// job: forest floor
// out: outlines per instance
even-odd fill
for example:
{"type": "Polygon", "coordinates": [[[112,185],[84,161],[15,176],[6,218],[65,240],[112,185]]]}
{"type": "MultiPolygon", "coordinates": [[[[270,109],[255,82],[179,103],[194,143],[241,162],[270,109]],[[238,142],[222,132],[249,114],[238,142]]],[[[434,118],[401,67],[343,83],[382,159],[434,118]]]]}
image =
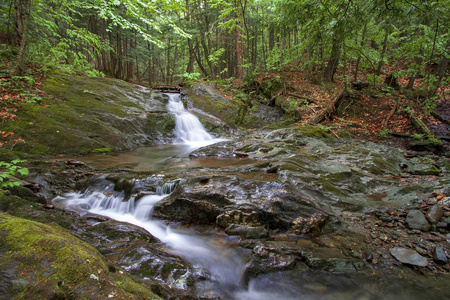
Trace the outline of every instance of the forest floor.
{"type": "MultiPolygon", "coordinates": [[[[404,88],[408,82],[407,78],[398,78],[398,85],[394,88],[382,82],[375,84],[367,82],[367,73],[360,72],[357,83],[347,83],[345,95],[337,104],[333,113],[320,123],[328,128],[337,138],[341,129],[353,137],[374,140],[381,143],[388,142],[405,146],[408,140],[407,136],[418,139],[424,138],[422,134],[412,123],[404,111],[405,107],[411,107],[432,132],[437,136],[450,138],[450,124],[440,121],[429,113],[432,109],[445,119],[450,120],[450,85],[441,87],[437,98],[434,102],[427,101],[421,88],[423,79],[416,79],[413,91],[404,88]],[[388,117],[388,122],[384,123],[388,117]]],[[[301,71],[285,71],[286,88],[288,101],[296,100],[295,113],[299,124],[309,124],[314,116],[322,109],[335,99],[337,89],[344,84],[344,73],[337,74],[334,83],[325,83],[319,79],[319,75],[313,74],[306,74],[301,71]]],[[[280,80],[283,74],[275,72],[261,74],[254,79],[259,83],[265,80],[280,80]]],[[[234,82],[234,86],[230,88],[221,88],[222,92],[231,97],[236,96],[236,91],[242,89],[239,82],[234,82]]],[[[388,75],[386,74],[381,76],[384,81],[388,75]]],[[[385,66],[387,72],[394,71],[385,66]]],[[[445,147],[449,147],[448,141],[445,147]]]]}

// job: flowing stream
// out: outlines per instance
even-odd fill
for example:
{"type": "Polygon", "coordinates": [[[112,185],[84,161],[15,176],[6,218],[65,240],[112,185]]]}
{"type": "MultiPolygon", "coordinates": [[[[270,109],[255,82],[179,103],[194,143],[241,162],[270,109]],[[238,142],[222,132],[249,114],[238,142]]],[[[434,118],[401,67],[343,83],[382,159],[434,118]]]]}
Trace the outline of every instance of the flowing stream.
{"type": "MultiPolygon", "coordinates": [[[[258,291],[251,282],[249,289],[244,288],[242,281],[245,268],[245,259],[238,249],[227,247],[210,239],[188,232],[183,232],[174,229],[160,221],[152,220],[152,212],[154,204],[166,197],[173,191],[175,184],[165,184],[157,189],[155,195],[148,195],[138,198],[132,197],[126,201],[123,194],[114,192],[114,184],[106,181],[104,185],[91,191],[68,193],[53,200],[54,204],[77,211],[81,213],[92,213],[109,217],[118,221],[130,223],[143,228],[171,248],[174,253],[186,259],[196,268],[204,269],[209,274],[212,281],[216,283],[226,299],[272,299],[277,298],[289,299],[291,296],[258,291]]],[[[168,94],[170,98],[166,108],[176,117],[176,142],[188,145],[185,151],[188,153],[202,146],[211,144],[222,140],[213,138],[204,128],[197,117],[185,110],[178,94],[168,94]]]]}

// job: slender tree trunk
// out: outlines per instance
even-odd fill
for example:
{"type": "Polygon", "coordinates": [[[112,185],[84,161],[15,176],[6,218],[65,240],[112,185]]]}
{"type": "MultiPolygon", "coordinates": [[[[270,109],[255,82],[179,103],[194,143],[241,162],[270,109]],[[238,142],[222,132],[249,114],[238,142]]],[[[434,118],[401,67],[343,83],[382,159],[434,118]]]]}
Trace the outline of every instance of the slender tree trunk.
{"type": "MultiPolygon", "coordinates": [[[[354,80],[357,81],[358,79],[359,66],[361,59],[361,55],[359,55],[357,60],[356,63],[355,69],[354,80]]],[[[365,37],[367,30],[367,26],[365,23],[362,34],[361,42],[360,45],[362,49],[365,43],[365,37]]]]}
{"type": "Polygon", "coordinates": [[[419,75],[419,71],[420,67],[423,62],[423,56],[424,54],[423,49],[419,49],[419,56],[416,58],[417,70],[414,74],[409,80],[408,84],[406,88],[409,89],[413,89],[414,87],[415,80],[419,75]]]}
{"type": "Polygon", "coordinates": [[[201,61],[201,57],[199,47],[198,41],[196,41],[196,46],[194,48],[194,54],[197,64],[199,67],[204,76],[208,76],[208,72],[207,71],[204,67],[201,61]]]}
{"type": "Polygon", "coordinates": [[[31,12],[31,0],[14,0],[14,10],[15,32],[15,45],[20,47],[17,55],[16,60],[11,70],[11,75],[22,75],[23,71],[23,56],[25,52],[28,33],[28,25],[29,19],[31,12]]]}
{"type": "Polygon", "coordinates": [[[239,79],[243,79],[244,75],[244,69],[242,66],[244,63],[244,44],[242,38],[241,32],[239,28],[241,26],[236,26],[235,30],[236,46],[236,69],[237,67],[236,78],[239,79]]]}
{"type": "Polygon", "coordinates": [[[381,54],[381,58],[378,64],[377,73],[378,76],[380,76],[382,71],[383,62],[387,48],[389,32],[386,28],[385,32],[385,36],[384,39],[383,46],[381,54]]]}

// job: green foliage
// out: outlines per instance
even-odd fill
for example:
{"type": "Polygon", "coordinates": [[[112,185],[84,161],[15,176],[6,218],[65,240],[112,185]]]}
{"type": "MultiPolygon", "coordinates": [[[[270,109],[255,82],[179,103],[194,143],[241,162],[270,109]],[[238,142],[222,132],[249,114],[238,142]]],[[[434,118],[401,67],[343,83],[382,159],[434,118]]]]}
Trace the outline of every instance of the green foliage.
{"type": "Polygon", "coordinates": [[[323,133],[327,133],[334,127],[330,126],[325,126],[321,124],[318,124],[317,126],[323,133]]]}
{"type": "Polygon", "coordinates": [[[422,141],[426,138],[426,135],[424,134],[414,133],[410,136],[413,138],[417,140],[422,141]]]}
{"type": "Polygon", "coordinates": [[[383,81],[381,77],[375,74],[368,74],[367,77],[367,81],[373,84],[374,85],[378,83],[381,83],[383,81]]]}
{"type": "Polygon", "coordinates": [[[381,139],[387,139],[388,135],[388,130],[386,129],[384,129],[378,132],[378,137],[381,139]]]}
{"type": "Polygon", "coordinates": [[[201,74],[199,73],[184,73],[183,76],[184,79],[188,81],[197,81],[201,78],[201,74]]]}
{"type": "Polygon", "coordinates": [[[16,159],[10,162],[0,161],[0,189],[5,189],[3,188],[18,186],[22,183],[12,178],[18,174],[25,176],[29,173],[28,169],[17,164],[19,164],[25,162],[24,160],[16,159]]]}

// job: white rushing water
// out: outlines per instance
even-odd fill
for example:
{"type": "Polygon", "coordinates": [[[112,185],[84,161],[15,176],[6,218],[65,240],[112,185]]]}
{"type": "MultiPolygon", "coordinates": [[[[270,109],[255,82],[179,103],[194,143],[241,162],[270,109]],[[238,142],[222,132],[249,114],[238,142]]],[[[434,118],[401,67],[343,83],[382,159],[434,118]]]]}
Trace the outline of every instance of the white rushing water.
{"type": "Polygon", "coordinates": [[[214,138],[207,132],[201,123],[196,116],[186,111],[184,107],[183,103],[180,98],[180,94],[166,94],[170,97],[167,106],[168,111],[174,114],[176,123],[175,133],[177,138],[177,141],[185,144],[202,146],[214,143],[216,142],[214,138]]]}
{"type": "Polygon", "coordinates": [[[88,213],[92,213],[109,217],[118,221],[130,223],[143,228],[171,248],[173,252],[188,260],[193,266],[203,268],[211,275],[211,279],[227,289],[233,290],[237,290],[241,288],[241,277],[244,271],[245,265],[241,257],[234,252],[234,249],[223,247],[219,245],[193,234],[182,233],[158,221],[151,219],[154,204],[166,197],[173,187],[158,188],[156,195],[147,195],[139,198],[131,197],[128,201],[124,201],[123,195],[119,195],[113,191],[115,185],[109,184],[93,191],[89,191],[81,193],[68,193],[62,196],[58,196],[52,201],[55,205],[74,210],[82,214],[88,213]]]}

